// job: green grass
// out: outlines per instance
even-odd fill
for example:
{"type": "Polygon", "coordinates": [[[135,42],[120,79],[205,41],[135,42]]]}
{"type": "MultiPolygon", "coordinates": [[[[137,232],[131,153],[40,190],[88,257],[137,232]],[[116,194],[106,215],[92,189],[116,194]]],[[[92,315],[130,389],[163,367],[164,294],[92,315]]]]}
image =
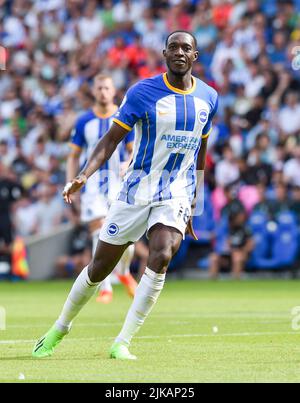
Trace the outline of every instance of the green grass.
{"type": "Polygon", "coordinates": [[[138,356],[138,362],[121,362],[108,359],[107,352],[114,337],[119,331],[130,303],[122,288],[116,286],[114,302],[108,306],[102,306],[92,300],[79,316],[71,333],[57,349],[55,355],[49,359],[35,360],[31,358],[32,343],[47,330],[57,317],[71,283],[24,283],[10,284],[0,283],[0,304],[7,311],[7,331],[0,331],[0,382],[18,382],[19,373],[24,374],[27,382],[213,382],[300,382],[300,331],[293,331],[291,327],[291,309],[300,304],[300,282],[280,281],[224,282],[218,283],[195,281],[172,282],[168,281],[157,305],[132,345],[132,352],[138,356]],[[219,332],[215,335],[211,329],[218,326],[219,332]]]}

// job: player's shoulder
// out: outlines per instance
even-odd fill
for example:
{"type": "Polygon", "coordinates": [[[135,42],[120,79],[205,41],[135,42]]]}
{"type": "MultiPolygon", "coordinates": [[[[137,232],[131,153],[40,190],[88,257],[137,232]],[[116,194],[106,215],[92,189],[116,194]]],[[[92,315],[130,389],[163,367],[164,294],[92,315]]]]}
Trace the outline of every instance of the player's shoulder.
{"type": "Polygon", "coordinates": [[[202,97],[200,98],[204,98],[214,104],[216,103],[218,98],[218,94],[216,90],[212,87],[200,79],[196,77],[193,78],[196,79],[196,91],[195,95],[197,96],[198,95],[202,97]]]}
{"type": "Polygon", "coordinates": [[[143,79],[139,81],[130,87],[127,93],[127,96],[132,96],[139,97],[143,99],[148,96],[155,96],[160,89],[164,88],[163,83],[163,79],[162,74],[149,78],[143,79]]]}
{"type": "Polygon", "coordinates": [[[84,125],[90,121],[90,120],[95,119],[95,117],[94,113],[91,109],[84,112],[79,115],[76,121],[76,125],[84,125]]]}

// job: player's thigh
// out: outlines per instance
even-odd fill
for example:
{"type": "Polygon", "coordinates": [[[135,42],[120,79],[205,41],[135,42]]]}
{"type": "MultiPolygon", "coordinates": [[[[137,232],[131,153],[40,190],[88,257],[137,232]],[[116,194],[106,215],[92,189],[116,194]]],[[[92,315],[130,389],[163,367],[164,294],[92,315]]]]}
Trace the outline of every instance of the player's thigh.
{"type": "Polygon", "coordinates": [[[91,262],[89,265],[89,275],[92,282],[98,282],[104,280],[112,271],[118,263],[123,254],[129,245],[129,243],[122,245],[116,245],[107,243],[103,241],[99,240],[97,247],[91,262]]]}
{"type": "Polygon", "coordinates": [[[133,243],[140,239],[146,231],[147,227],[148,219],[151,208],[150,206],[131,205],[122,201],[114,201],[111,206],[109,212],[101,229],[100,234],[100,240],[116,245],[123,245],[129,243],[127,242],[133,243]]]}
{"type": "Polygon", "coordinates": [[[181,242],[183,238],[182,233],[176,228],[169,226],[167,226],[161,223],[157,223],[152,226],[148,232],[149,242],[149,252],[148,265],[152,270],[160,272],[166,270],[172,258],[178,250],[180,246],[181,242]]]}
{"type": "Polygon", "coordinates": [[[150,231],[154,226],[158,224],[162,224],[166,227],[175,229],[182,235],[182,239],[184,239],[187,226],[189,219],[191,215],[191,208],[190,204],[188,200],[176,199],[168,200],[163,203],[164,204],[153,205],[150,212],[148,222],[148,231],[147,235],[149,236],[150,231]]]}

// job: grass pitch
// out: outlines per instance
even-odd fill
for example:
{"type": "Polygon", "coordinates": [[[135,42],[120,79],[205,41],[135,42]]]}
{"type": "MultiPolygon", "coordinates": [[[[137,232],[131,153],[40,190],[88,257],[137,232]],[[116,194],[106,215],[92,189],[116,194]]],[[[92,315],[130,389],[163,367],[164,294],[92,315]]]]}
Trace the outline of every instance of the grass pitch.
{"type": "Polygon", "coordinates": [[[35,360],[30,357],[34,342],[52,325],[60,310],[71,284],[70,282],[0,284],[0,305],[6,309],[7,319],[7,329],[0,332],[0,382],[152,382],[300,382],[300,331],[292,330],[292,308],[300,304],[300,282],[278,281],[222,282],[183,281],[179,282],[168,281],[157,305],[133,343],[131,351],[138,356],[137,362],[122,362],[108,359],[108,350],[114,337],[118,334],[130,303],[122,288],[115,287],[114,302],[107,306],[99,305],[93,300],[85,308],[75,322],[72,332],[57,349],[55,355],[49,359],[35,360]]]}

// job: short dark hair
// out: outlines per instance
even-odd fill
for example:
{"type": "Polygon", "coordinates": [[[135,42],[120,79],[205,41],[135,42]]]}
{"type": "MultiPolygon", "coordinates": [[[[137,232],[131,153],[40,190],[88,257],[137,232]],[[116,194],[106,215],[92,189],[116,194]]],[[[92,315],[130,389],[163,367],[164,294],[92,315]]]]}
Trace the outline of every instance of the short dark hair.
{"type": "Polygon", "coordinates": [[[169,38],[174,34],[181,33],[187,34],[191,36],[193,39],[195,48],[196,50],[198,46],[196,37],[190,32],[189,31],[181,30],[177,30],[172,32],[167,36],[165,43],[166,48],[167,47],[169,38]]]}

